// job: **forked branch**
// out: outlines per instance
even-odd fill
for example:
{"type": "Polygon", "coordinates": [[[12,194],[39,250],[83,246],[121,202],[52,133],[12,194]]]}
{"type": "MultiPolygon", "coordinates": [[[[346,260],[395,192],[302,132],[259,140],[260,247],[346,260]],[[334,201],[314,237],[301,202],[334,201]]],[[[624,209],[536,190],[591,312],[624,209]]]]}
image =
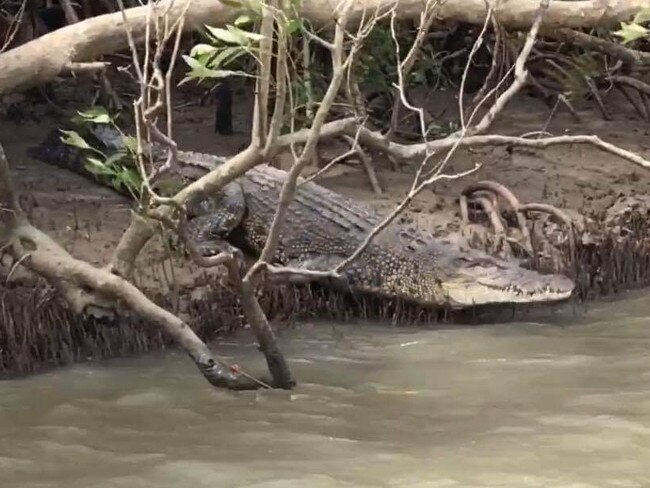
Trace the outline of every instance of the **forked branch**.
{"type": "Polygon", "coordinates": [[[117,310],[121,304],[170,335],[186,352],[193,360],[206,379],[214,386],[232,389],[258,389],[260,384],[239,373],[231,371],[227,365],[215,358],[207,346],[196,335],[187,323],[150,300],[136,287],[128,281],[104,269],[98,268],[73,257],[45,233],[31,225],[21,208],[11,183],[8,163],[3,149],[0,144],[0,186],[2,198],[2,221],[7,242],[3,243],[2,252],[11,254],[13,258],[32,271],[45,278],[54,286],[65,292],[72,286],[87,293],[94,293],[111,300],[113,307],[117,310]]]}

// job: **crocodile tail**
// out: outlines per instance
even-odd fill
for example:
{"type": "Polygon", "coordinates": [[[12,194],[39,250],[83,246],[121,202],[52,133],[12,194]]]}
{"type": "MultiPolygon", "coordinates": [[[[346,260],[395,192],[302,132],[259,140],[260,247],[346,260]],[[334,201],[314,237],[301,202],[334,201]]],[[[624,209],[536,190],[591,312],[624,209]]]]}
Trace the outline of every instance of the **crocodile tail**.
{"type": "Polygon", "coordinates": [[[85,168],[86,153],[81,149],[64,143],[61,139],[62,134],[58,129],[51,131],[43,141],[38,145],[29,147],[26,152],[33,159],[86,175],[88,174],[85,168]]]}
{"type": "MultiPolygon", "coordinates": [[[[127,196],[131,195],[125,189],[119,190],[115,188],[105,176],[99,175],[89,171],[86,166],[87,159],[89,152],[80,148],[65,143],[62,139],[63,134],[57,129],[53,129],[40,144],[28,148],[26,152],[28,156],[38,161],[65,169],[90,179],[104,186],[108,186],[119,193],[127,196]]],[[[104,141],[101,136],[92,131],[92,135],[96,138],[99,143],[99,149],[107,149],[108,153],[117,148],[110,140],[104,141]]]]}

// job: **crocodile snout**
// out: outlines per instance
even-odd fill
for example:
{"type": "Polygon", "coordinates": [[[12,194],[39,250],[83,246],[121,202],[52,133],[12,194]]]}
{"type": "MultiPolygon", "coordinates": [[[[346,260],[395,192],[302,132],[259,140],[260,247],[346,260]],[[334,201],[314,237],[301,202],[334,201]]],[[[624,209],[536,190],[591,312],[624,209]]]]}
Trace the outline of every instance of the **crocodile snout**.
{"type": "Polygon", "coordinates": [[[483,259],[480,264],[457,267],[451,275],[441,280],[442,288],[452,306],[463,307],[475,305],[481,305],[507,303],[543,303],[560,301],[567,299],[572,295],[575,285],[571,279],[561,275],[547,275],[519,267],[513,263],[495,260],[488,260],[483,259]]]}

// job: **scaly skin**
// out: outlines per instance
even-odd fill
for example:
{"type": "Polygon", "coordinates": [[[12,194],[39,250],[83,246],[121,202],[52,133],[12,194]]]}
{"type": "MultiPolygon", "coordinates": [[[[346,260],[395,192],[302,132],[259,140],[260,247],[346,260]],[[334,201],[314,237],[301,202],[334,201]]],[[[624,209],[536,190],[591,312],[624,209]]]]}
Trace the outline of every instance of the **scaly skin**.
{"type": "MultiPolygon", "coordinates": [[[[362,254],[344,269],[340,280],[328,281],[328,284],[353,292],[371,293],[390,298],[399,298],[426,306],[444,306],[462,308],[485,304],[554,302],[568,298],[575,287],[572,281],[561,275],[545,275],[519,267],[515,262],[500,260],[478,251],[461,250],[446,242],[394,222],[378,235],[362,254]]],[[[289,205],[287,218],[283,226],[274,263],[300,268],[325,271],[330,270],[354,252],[381,219],[380,215],[370,207],[343,197],[312,182],[299,184],[294,200],[289,205]]],[[[208,199],[188,203],[190,235],[206,255],[234,246],[256,257],[262,252],[275,214],[286,172],[261,164],[208,199]]],[[[73,153],[55,148],[53,138],[49,138],[45,143],[31,152],[34,157],[60,166],[79,171],[80,163],[71,163],[73,153]]],[[[219,158],[198,153],[180,152],[179,159],[183,164],[208,170],[220,162],[219,158]]]]}

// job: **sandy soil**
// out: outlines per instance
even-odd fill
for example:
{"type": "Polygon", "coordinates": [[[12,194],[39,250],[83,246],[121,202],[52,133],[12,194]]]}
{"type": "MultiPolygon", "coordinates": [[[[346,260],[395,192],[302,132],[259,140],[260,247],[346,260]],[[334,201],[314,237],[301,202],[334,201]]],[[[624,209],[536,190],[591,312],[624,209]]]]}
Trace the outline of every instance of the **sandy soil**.
{"type": "MultiPolygon", "coordinates": [[[[441,183],[418,196],[409,210],[419,226],[443,233],[458,228],[458,194],[471,181],[489,179],[508,185],[524,202],[545,202],[587,213],[605,209],[620,195],[647,193],[650,186],[650,172],[591,146],[575,145],[554,147],[542,151],[520,150],[508,151],[505,147],[459,150],[447,168],[450,172],[468,169],[477,161],[483,164],[482,169],[467,179],[441,183]]],[[[29,146],[39,143],[49,130],[60,125],[63,119],[51,116],[51,109],[41,104],[24,110],[31,116],[19,123],[3,118],[0,122],[0,139],[10,159],[15,179],[23,193],[23,202],[30,211],[34,222],[61,242],[74,255],[98,265],[106,262],[129,218],[129,202],[108,189],[99,187],[76,175],[32,160],[24,153],[29,146]]],[[[233,154],[247,143],[251,96],[238,96],[235,111],[235,135],[227,137],[215,135],[213,129],[213,105],[198,106],[198,95],[192,91],[178,94],[175,122],[176,137],[181,148],[225,155],[233,154]]],[[[613,114],[613,120],[604,121],[597,110],[587,102],[578,108],[583,121],[577,123],[565,110],[559,110],[545,129],[554,134],[596,134],[606,140],[650,158],[649,126],[636,115],[624,101],[610,97],[605,100],[613,114]]],[[[387,160],[381,156],[374,159],[384,194],[375,196],[360,165],[340,164],[319,179],[320,183],[345,195],[371,202],[383,210],[388,210],[404,195],[412,180],[415,167],[403,167],[400,173],[392,171],[387,160]]],[[[515,135],[541,130],[547,123],[551,110],[540,101],[523,95],[509,106],[493,127],[492,133],[515,135]]],[[[447,106],[446,118],[454,118],[455,97],[451,92],[439,92],[432,103],[438,105],[431,111],[437,114],[447,106]]],[[[169,271],[148,259],[140,277],[148,276],[161,283],[169,281],[169,271]]],[[[333,145],[320,147],[323,160],[336,156],[341,149],[333,145]]],[[[67,110],[84,107],[78,99],[61,102],[67,110]]]]}

